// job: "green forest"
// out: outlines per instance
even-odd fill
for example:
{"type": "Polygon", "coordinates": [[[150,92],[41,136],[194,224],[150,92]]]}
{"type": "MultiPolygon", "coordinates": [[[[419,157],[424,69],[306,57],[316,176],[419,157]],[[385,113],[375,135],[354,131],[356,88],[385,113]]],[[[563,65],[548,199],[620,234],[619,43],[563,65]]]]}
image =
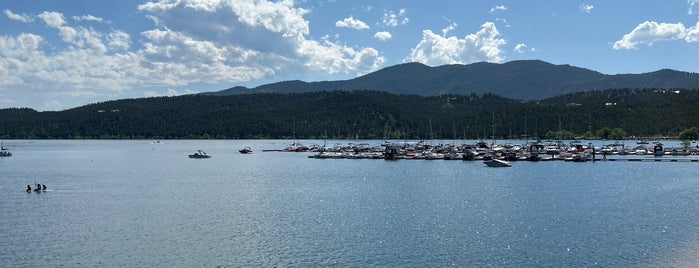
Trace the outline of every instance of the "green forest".
{"type": "Polygon", "coordinates": [[[0,138],[5,139],[431,139],[461,139],[574,138],[628,139],[660,137],[668,138],[697,139],[699,91],[684,89],[669,90],[649,89],[607,89],[569,94],[543,100],[527,101],[504,98],[493,94],[445,95],[430,97],[411,95],[399,95],[376,91],[329,91],[285,94],[267,93],[221,96],[193,95],[118,100],[91,104],[63,111],[41,112],[26,108],[0,109],[0,138]]]}

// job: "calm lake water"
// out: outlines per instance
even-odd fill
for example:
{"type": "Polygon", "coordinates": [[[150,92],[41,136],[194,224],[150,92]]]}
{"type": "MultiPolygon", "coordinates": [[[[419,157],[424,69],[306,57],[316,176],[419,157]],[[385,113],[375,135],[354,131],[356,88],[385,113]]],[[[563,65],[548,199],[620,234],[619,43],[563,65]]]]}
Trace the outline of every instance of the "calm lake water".
{"type": "MultiPolygon", "coordinates": [[[[699,162],[515,162],[511,168],[487,168],[481,162],[447,161],[340,159],[308,159],[309,153],[266,152],[262,149],[282,149],[290,141],[164,141],[159,145],[148,141],[33,141],[11,140],[4,143],[15,155],[0,160],[0,266],[7,267],[446,267],[690,267],[699,263],[699,162]],[[25,193],[25,186],[36,183],[47,184],[48,193],[25,193]],[[190,159],[186,156],[198,149],[206,150],[211,159],[190,159]],[[255,153],[244,156],[236,150],[251,146],[255,153]]],[[[300,141],[307,145],[321,141],[300,141]]]]}

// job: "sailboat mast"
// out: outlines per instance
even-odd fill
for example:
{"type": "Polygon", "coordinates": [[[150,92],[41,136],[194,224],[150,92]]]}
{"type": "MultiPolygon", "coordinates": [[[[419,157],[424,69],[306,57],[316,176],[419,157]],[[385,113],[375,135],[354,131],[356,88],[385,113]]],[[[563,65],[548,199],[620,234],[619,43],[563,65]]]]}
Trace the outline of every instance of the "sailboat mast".
{"type": "Polygon", "coordinates": [[[525,140],[525,144],[528,144],[527,126],[527,115],[525,110],[524,117],[525,117],[524,124],[524,132],[525,140]]]}
{"type": "Polygon", "coordinates": [[[492,136],[493,134],[492,138],[493,140],[492,145],[495,145],[496,141],[495,130],[495,122],[494,109],[492,112],[492,136]]]}

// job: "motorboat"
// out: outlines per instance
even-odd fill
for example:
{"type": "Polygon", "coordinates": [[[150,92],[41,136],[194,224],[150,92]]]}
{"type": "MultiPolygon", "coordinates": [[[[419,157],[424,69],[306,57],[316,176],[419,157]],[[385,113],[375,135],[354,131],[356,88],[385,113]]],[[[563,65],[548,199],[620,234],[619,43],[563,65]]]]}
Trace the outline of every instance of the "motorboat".
{"type": "Polygon", "coordinates": [[[664,154],[664,149],[662,143],[655,143],[653,149],[653,155],[656,156],[663,156],[664,154]]]}
{"type": "Polygon", "coordinates": [[[212,157],[208,155],[202,150],[196,150],[198,151],[193,154],[191,154],[190,153],[189,158],[196,158],[200,159],[204,158],[208,158],[212,157]]]}
{"type": "Polygon", "coordinates": [[[486,166],[493,167],[511,167],[512,165],[510,162],[498,159],[492,159],[490,160],[484,161],[484,163],[486,166]]]}
{"type": "Polygon", "coordinates": [[[249,154],[253,152],[250,147],[246,147],[240,150],[238,151],[242,154],[249,154]]]}

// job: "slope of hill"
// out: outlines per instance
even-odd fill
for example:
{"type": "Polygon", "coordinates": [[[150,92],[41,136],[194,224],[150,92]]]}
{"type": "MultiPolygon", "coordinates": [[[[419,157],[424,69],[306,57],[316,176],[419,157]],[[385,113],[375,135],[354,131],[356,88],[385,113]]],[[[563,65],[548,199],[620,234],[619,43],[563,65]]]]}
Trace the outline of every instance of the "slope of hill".
{"type": "Polygon", "coordinates": [[[462,137],[473,139],[493,136],[493,130],[498,139],[522,137],[554,137],[563,131],[565,137],[582,135],[604,137],[605,129],[620,129],[615,132],[626,138],[635,135],[676,137],[685,129],[699,127],[699,115],[690,107],[699,107],[699,90],[685,90],[619,89],[580,92],[536,101],[521,101],[503,98],[493,94],[447,95],[436,96],[398,95],[376,91],[328,91],[288,94],[267,93],[220,96],[189,95],[174,97],[128,99],[98,103],[58,112],[39,112],[29,109],[0,109],[0,139],[126,139],[141,138],[174,139],[212,138],[225,139],[316,139],[331,138],[392,139],[455,139],[462,137]]]}
{"type": "Polygon", "coordinates": [[[445,94],[458,94],[462,95],[492,93],[507,98],[528,100],[543,99],[576,92],[615,88],[656,88],[661,89],[682,88],[699,89],[699,74],[665,69],[654,72],[639,74],[606,75],[595,71],[568,65],[556,65],[538,60],[524,60],[498,64],[481,62],[467,65],[448,65],[431,67],[418,63],[409,63],[391,66],[369,74],[349,80],[314,82],[307,82],[295,80],[262,85],[254,88],[236,87],[216,92],[205,93],[211,95],[228,95],[258,93],[293,93],[344,90],[368,90],[383,91],[395,94],[407,94],[425,96],[435,96],[445,94]]]}

